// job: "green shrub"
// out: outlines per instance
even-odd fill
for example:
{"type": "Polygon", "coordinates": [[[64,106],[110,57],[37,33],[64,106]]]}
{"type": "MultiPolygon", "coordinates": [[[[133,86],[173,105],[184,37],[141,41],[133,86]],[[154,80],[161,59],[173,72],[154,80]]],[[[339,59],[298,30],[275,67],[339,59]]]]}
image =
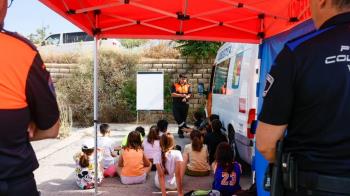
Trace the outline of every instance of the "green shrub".
{"type": "Polygon", "coordinates": [[[218,50],[222,44],[221,42],[212,42],[204,41],[184,40],[180,40],[176,42],[180,45],[176,47],[180,50],[180,51],[183,56],[187,56],[196,58],[197,59],[203,59],[215,57],[216,54],[218,50]]]}
{"type": "Polygon", "coordinates": [[[130,79],[126,81],[122,89],[121,90],[121,94],[125,103],[131,114],[133,114],[135,117],[137,113],[136,106],[136,79],[134,74],[130,79]]]}
{"type": "Polygon", "coordinates": [[[167,113],[172,111],[172,104],[171,89],[172,83],[169,74],[165,73],[164,76],[164,112],[167,113]]]}
{"type": "MultiPolygon", "coordinates": [[[[99,54],[99,90],[98,88],[99,95],[98,99],[99,103],[99,120],[103,122],[124,122],[132,120],[135,118],[132,112],[128,108],[128,103],[123,99],[122,93],[124,86],[134,71],[135,66],[139,60],[139,56],[128,54],[121,54],[111,51],[101,51],[99,54]]],[[[82,126],[92,125],[93,119],[93,62],[91,58],[82,58],[79,63],[80,65],[78,69],[74,72],[72,77],[59,80],[56,84],[57,88],[57,91],[65,95],[65,101],[72,109],[74,122],[82,126]]]]}

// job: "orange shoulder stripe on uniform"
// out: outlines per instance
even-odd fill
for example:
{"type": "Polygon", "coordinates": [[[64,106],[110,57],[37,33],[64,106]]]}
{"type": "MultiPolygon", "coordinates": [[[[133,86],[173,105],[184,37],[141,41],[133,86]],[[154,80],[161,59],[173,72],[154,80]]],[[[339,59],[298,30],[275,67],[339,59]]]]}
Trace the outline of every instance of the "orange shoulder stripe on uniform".
{"type": "Polygon", "coordinates": [[[25,88],[26,88],[26,82],[29,70],[37,53],[38,52],[25,41],[17,36],[13,35],[14,34],[0,32],[0,52],[1,56],[0,69],[0,109],[18,109],[27,107],[25,88]]]}

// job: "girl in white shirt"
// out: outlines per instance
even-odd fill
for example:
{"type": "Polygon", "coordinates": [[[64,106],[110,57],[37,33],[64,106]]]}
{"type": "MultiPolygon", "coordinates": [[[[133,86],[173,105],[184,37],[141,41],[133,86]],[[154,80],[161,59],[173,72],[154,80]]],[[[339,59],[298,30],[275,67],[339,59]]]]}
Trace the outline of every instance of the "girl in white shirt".
{"type": "Polygon", "coordinates": [[[97,153],[99,169],[98,173],[97,184],[101,184],[103,177],[102,172],[103,174],[103,170],[102,155],[97,151],[95,151],[94,145],[94,141],[91,139],[86,139],[83,144],[80,152],[74,155],[74,159],[76,163],[75,175],[75,179],[78,186],[82,189],[91,189],[95,187],[95,153],[97,153]]]}
{"type": "Polygon", "coordinates": [[[147,159],[149,159],[152,164],[152,171],[155,171],[156,169],[155,165],[153,164],[154,160],[154,157],[160,154],[161,150],[160,145],[160,138],[158,132],[157,126],[153,125],[154,126],[151,126],[150,130],[147,136],[147,139],[143,140],[144,153],[147,159]]]}
{"type": "Polygon", "coordinates": [[[182,180],[183,182],[182,169],[183,159],[180,151],[172,149],[175,147],[175,141],[174,136],[170,133],[166,133],[161,136],[160,141],[161,153],[156,156],[154,160],[157,170],[155,177],[155,185],[162,191],[162,196],[166,196],[166,190],[177,190],[178,195],[183,196],[183,191],[182,180]]]}

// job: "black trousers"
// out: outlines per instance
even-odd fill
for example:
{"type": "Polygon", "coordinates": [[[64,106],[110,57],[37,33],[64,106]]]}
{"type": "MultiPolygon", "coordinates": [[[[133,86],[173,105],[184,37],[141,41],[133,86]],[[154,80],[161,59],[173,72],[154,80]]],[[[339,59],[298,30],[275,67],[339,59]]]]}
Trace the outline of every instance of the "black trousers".
{"type": "Polygon", "coordinates": [[[29,174],[29,175],[18,177],[14,179],[4,180],[0,180],[0,196],[19,196],[23,195],[28,196],[38,196],[40,195],[37,189],[36,182],[33,174],[29,174]]]}
{"type": "MultiPolygon", "coordinates": [[[[179,126],[180,127],[184,127],[182,126],[186,125],[186,121],[188,113],[189,108],[189,104],[183,103],[173,103],[173,115],[175,119],[175,120],[179,126]]],[[[179,134],[183,134],[183,132],[180,128],[178,131],[179,134]]]]}

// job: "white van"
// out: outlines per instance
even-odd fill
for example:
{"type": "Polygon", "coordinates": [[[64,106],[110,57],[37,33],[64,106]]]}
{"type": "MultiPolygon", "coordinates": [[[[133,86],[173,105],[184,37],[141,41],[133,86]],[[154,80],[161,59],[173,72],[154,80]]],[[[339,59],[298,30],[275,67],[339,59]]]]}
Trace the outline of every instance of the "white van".
{"type": "Polygon", "coordinates": [[[254,153],[254,134],[250,132],[251,125],[256,119],[256,111],[258,99],[256,93],[256,88],[258,80],[258,74],[260,63],[258,59],[258,45],[252,44],[226,43],[219,50],[216,57],[210,83],[210,93],[208,97],[208,103],[207,107],[208,113],[219,115],[223,125],[226,129],[231,145],[236,148],[236,156],[238,156],[247,163],[251,164],[254,153]]]}
{"type": "MultiPolygon", "coordinates": [[[[39,51],[45,53],[51,53],[55,54],[60,53],[71,53],[92,52],[94,47],[94,38],[86,33],[84,32],[68,32],[66,33],[62,33],[52,34],[45,38],[40,47],[38,47],[39,51]]],[[[114,39],[102,39],[100,42],[100,46],[103,47],[111,48],[120,46],[120,42],[114,39]]]]}

